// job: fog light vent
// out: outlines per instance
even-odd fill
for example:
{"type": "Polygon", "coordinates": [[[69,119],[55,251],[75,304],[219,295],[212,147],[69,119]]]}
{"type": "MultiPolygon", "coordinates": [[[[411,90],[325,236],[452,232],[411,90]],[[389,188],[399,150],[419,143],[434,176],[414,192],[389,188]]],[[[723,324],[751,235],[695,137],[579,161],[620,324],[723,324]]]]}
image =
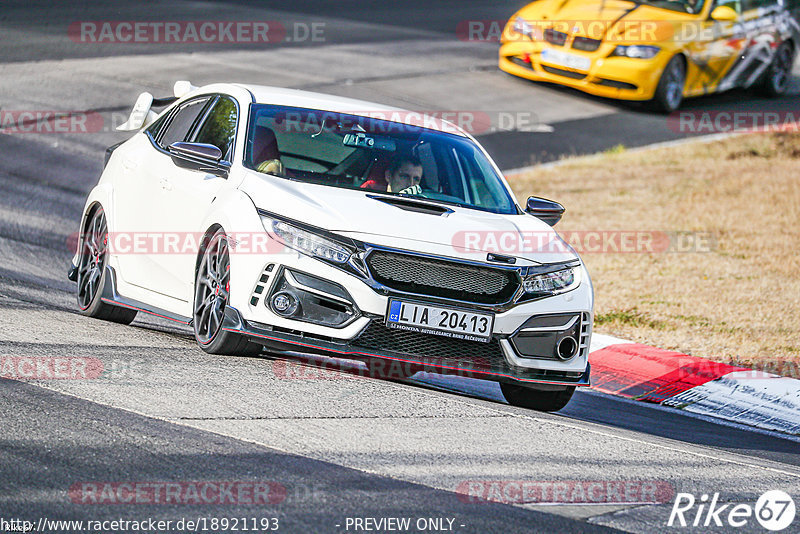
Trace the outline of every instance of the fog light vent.
{"type": "Polygon", "coordinates": [[[340,328],[350,323],[360,315],[348,292],[339,284],[310,274],[284,268],[278,268],[274,277],[269,296],[264,299],[264,304],[277,315],[295,320],[340,328]]]}
{"type": "Polygon", "coordinates": [[[261,274],[258,281],[257,281],[251,296],[250,303],[251,306],[256,306],[259,304],[260,298],[264,293],[269,281],[270,275],[274,268],[274,264],[268,264],[264,269],[261,274]]]}

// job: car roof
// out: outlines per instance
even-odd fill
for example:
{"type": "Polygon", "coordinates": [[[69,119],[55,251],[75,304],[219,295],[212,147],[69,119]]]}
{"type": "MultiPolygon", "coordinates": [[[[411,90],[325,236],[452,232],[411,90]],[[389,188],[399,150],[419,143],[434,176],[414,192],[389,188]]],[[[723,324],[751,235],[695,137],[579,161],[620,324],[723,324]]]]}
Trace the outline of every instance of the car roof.
{"type": "MultiPolygon", "coordinates": [[[[371,102],[326,94],[278,87],[244,84],[230,84],[250,92],[257,103],[313,109],[354,115],[386,120],[414,126],[420,126],[434,130],[466,136],[462,129],[451,122],[428,113],[412,111],[371,102]]],[[[453,112],[442,111],[442,113],[457,113],[453,112]]]]}

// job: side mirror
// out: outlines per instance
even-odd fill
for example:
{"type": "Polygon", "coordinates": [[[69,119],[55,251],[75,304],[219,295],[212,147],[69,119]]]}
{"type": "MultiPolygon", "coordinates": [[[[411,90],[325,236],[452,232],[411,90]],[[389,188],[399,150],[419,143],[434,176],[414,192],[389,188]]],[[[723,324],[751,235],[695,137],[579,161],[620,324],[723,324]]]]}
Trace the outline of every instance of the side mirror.
{"type": "Polygon", "coordinates": [[[525,211],[529,214],[540,219],[551,226],[555,226],[561,219],[565,210],[564,206],[557,202],[538,197],[528,197],[525,211]]]}
{"type": "Polygon", "coordinates": [[[168,147],[169,152],[174,163],[179,167],[209,173],[226,178],[230,168],[230,164],[222,160],[223,155],[220,149],[214,145],[198,143],[175,142],[168,147]]]}
{"type": "Polygon", "coordinates": [[[710,15],[710,18],[716,21],[730,22],[738,19],[738,15],[736,11],[729,6],[721,5],[713,9],[710,15]]]}

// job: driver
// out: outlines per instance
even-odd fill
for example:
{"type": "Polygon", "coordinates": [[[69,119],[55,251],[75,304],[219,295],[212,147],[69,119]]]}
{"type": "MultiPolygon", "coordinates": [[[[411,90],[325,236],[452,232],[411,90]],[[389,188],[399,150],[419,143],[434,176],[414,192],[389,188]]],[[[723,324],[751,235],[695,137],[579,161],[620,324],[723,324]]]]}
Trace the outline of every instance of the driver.
{"type": "Polygon", "coordinates": [[[391,193],[420,194],[422,190],[420,185],[423,173],[423,169],[422,164],[419,159],[411,155],[405,154],[399,154],[393,158],[385,172],[385,183],[381,184],[375,180],[370,180],[364,183],[361,187],[371,189],[384,189],[391,193]]]}

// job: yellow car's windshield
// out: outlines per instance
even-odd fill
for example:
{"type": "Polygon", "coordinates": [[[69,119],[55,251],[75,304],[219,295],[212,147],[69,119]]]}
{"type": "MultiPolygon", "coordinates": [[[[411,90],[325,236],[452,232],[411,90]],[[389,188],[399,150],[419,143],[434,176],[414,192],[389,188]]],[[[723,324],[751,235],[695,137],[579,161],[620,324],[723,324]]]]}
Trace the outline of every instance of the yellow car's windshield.
{"type": "Polygon", "coordinates": [[[700,13],[704,7],[705,0],[631,0],[638,4],[642,4],[665,9],[684,13],[695,14],[700,13]]]}

